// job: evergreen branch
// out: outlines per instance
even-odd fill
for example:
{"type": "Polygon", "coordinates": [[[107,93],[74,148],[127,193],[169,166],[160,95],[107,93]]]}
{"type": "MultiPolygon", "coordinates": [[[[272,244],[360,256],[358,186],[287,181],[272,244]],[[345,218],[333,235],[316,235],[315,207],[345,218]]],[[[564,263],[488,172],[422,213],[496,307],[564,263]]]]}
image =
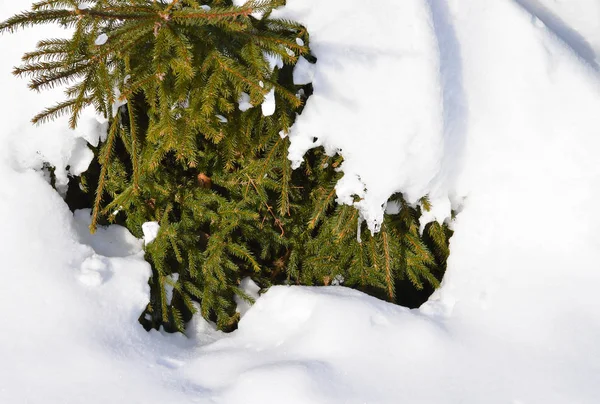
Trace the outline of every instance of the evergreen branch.
{"type": "Polygon", "coordinates": [[[131,99],[127,99],[127,103],[129,119],[130,128],[131,144],[131,156],[133,175],[133,189],[135,194],[139,193],[140,187],[139,188],[140,174],[139,157],[138,146],[137,125],[135,119],[134,111],[134,107],[131,99]]]}
{"type": "Polygon", "coordinates": [[[22,61],[28,64],[33,63],[44,60],[56,62],[61,61],[64,63],[64,59],[68,58],[68,50],[62,47],[49,48],[51,47],[43,48],[38,44],[38,50],[26,53],[22,57],[22,61]]]}
{"type": "Polygon", "coordinates": [[[90,83],[92,80],[91,76],[88,76],[80,85],[80,89],[72,109],[71,110],[71,116],[69,122],[70,128],[74,130],[76,128],[79,116],[81,112],[84,108],[92,103],[94,97],[86,97],[86,93],[88,92],[90,83]]]}
{"type": "Polygon", "coordinates": [[[89,227],[92,234],[94,234],[96,230],[100,211],[100,207],[105,186],[106,185],[107,175],[110,157],[112,153],[114,145],[114,141],[116,137],[119,125],[118,119],[114,118],[111,125],[100,161],[102,167],[96,191],[96,195],[93,207],[91,223],[89,227]]]}
{"type": "Polygon", "coordinates": [[[285,98],[291,105],[293,109],[296,109],[303,105],[303,101],[300,99],[292,92],[278,83],[272,83],[275,89],[276,93],[285,98]]]}
{"type": "Polygon", "coordinates": [[[172,0],[170,4],[169,4],[165,10],[165,13],[170,13],[173,8],[174,7],[180,3],[180,0],[172,0]]]}
{"type": "Polygon", "coordinates": [[[327,193],[327,195],[323,198],[318,199],[316,204],[315,211],[309,223],[309,229],[314,229],[320,221],[322,216],[325,214],[326,210],[330,207],[333,202],[333,199],[336,193],[335,187],[332,187],[328,194],[326,188],[325,189],[321,188],[321,193],[323,194],[327,193]]]}
{"type": "Polygon", "coordinates": [[[78,103],[91,103],[92,99],[87,97],[83,99],[71,99],[61,102],[57,104],[52,107],[47,108],[32,119],[32,123],[39,125],[47,122],[57,118],[66,114],[73,110],[74,106],[78,103]]]}
{"type": "Polygon", "coordinates": [[[106,206],[105,207],[100,214],[103,216],[108,214],[111,210],[120,208],[129,205],[128,200],[130,203],[133,192],[133,186],[129,185],[106,206]]]}
{"type": "Polygon", "coordinates": [[[33,90],[40,91],[43,89],[51,89],[57,87],[55,86],[66,84],[75,80],[82,75],[86,74],[87,64],[78,64],[65,67],[65,70],[59,70],[50,72],[43,74],[39,74],[30,81],[29,88],[33,90]]]}
{"type": "Polygon", "coordinates": [[[151,20],[149,19],[158,20],[157,14],[151,10],[141,9],[138,11],[134,11],[129,8],[112,7],[105,9],[96,8],[78,9],[70,12],[78,17],[83,16],[105,21],[108,20],[151,20]]]}
{"type": "Polygon", "coordinates": [[[391,258],[389,245],[388,240],[388,234],[385,228],[382,225],[381,234],[385,261],[386,279],[387,291],[390,301],[395,301],[394,285],[392,273],[391,262],[391,258]]]}
{"type": "Polygon", "coordinates": [[[225,20],[235,19],[239,17],[247,17],[255,11],[257,11],[252,7],[244,7],[242,8],[237,8],[211,9],[210,11],[198,10],[180,10],[172,12],[170,19],[175,22],[179,22],[190,23],[187,21],[192,20],[193,22],[206,23],[222,22],[225,20]]]}
{"type": "Polygon", "coordinates": [[[241,258],[248,262],[252,266],[253,270],[257,273],[261,272],[261,267],[255,259],[252,254],[247,248],[242,245],[235,243],[228,243],[227,248],[235,257],[241,258]]]}
{"type": "Polygon", "coordinates": [[[234,76],[241,81],[245,83],[250,87],[253,87],[255,91],[261,92],[264,97],[269,91],[262,87],[258,84],[247,78],[243,75],[236,71],[232,67],[228,66],[228,62],[217,55],[215,58],[215,60],[218,64],[220,68],[234,76]]]}
{"type": "Polygon", "coordinates": [[[283,217],[286,213],[289,217],[291,215],[290,210],[290,183],[292,182],[291,173],[291,164],[286,155],[283,158],[284,160],[282,164],[282,171],[281,186],[279,204],[279,212],[283,217]]]}
{"type": "Polygon", "coordinates": [[[432,265],[436,264],[431,253],[426,246],[418,236],[410,233],[407,233],[404,238],[408,246],[417,256],[421,257],[422,261],[427,264],[432,265]]]}
{"type": "Polygon", "coordinates": [[[345,223],[346,225],[344,229],[338,233],[338,240],[341,241],[345,239],[350,233],[351,231],[356,230],[356,227],[358,219],[358,211],[355,209],[353,209],[352,215],[349,220],[345,223]]]}
{"type": "Polygon", "coordinates": [[[275,153],[279,144],[283,141],[280,137],[269,151],[268,155],[265,157],[262,169],[259,174],[258,177],[259,180],[263,178],[266,174],[267,170],[270,165],[271,160],[275,153]]]}
{"type": "Polygon", "coordinates": [[[77,18],[75,11],[69,10],[41,10],[39,11],[24,12],[16,15],[0,23],[0,34],[7,31],[11,32],[15,32],[16,30],[25,28],[44,23],[56,23],[63,24],[74,23],[77,18]]]}
{"type": "MultiPolygon", "coordinates": [[[[277,217],[273,211],[272,207],[267,203],[263,202],[268,211],[273,218],[274,220],[274,224],[280,229],[281,233],[281,237],[283,237],[285,233],[282,221],[278,218],[277,217]]],[[[260,196],[260,192],[253,180],[247,174],[247,177],[251,184],[260,196]]]]}
{"type": "Polygon", "coordinates": [[[32,10],[36,11],[39,10],[46,10],[58,7],[76,7],[79,5],[75,1],[71,0],[48,0],[44,1],[38,2],[32,4],[32,10]]]}
{"type": "MultiPolygon", "coordinates": [[[[65,62],[61,60],[56,61],[46,62],[30,62],[22,66],[16,67],[13,69],[12,74],[18,77],[37,75],[41,75],[41,72],[52,73],[60,72],[63,69],[72,68],[78,64],[65,64],[65,62]]],[[[87,67],[85,63],[79,63],[83,67],[87,67]]]]}

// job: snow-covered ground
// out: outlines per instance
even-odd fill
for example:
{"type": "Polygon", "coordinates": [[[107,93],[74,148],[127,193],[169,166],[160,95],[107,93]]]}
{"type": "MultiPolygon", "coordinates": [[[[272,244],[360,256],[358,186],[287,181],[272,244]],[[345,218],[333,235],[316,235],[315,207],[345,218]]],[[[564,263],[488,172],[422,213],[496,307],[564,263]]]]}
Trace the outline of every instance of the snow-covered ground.
{"type": "MultiPolygon", "coordinates": [[[[0,403],[334,403],[505,403],[509,404],[598,403],[600,395],[600,214],[600,80],[600,4],[595,0],[380,0],[374,5],[356,0],[290,0],[282,14],[307,23],[319,62],[313,72],[315,91],[292,133],[291,159],[298,161],[314,137],[331,151],[343,150],[345,178],[338,188],[341,203],[354,193],[364,195],[363,215],[374,228],[387,195],[400,189],[415,198],[429,191],[439,207],[435,216],[443,219],[451,203],[463,209],[456,220],[448,271],[441,288],[420,310],[406,310],[341,287],[314,288],[272,287],[244,316],[237,332],[225,336],[197,317],[189,327],[189,337],[145,332],[136,321],[147,301],[149,266],[143,260],[140,243],[121,227],[103,229],[93,236],[86,234],[87,212],[72,215],[60,198],[34,169],[47,159],[62,169],[86,161],[81,139],[90,133],[70,133],[61,122],[33,129],[27,121],[57,94],[34,94],[8,73],[22,52],[32,48],[37,37],[52,35],[52,30],[33,30],[0,38],[0,85],[3,95],[0,102],[0,269],[0,403]]],[[[5,1],[0,4],[0,20],[21,9],[24,5],[5,1]]]]}

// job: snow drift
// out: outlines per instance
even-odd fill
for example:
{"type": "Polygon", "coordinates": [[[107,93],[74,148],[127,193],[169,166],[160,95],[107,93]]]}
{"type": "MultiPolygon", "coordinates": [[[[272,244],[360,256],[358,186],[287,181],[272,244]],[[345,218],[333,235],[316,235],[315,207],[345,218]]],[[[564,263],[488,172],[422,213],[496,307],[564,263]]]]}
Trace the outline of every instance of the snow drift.
{"type": "MultiPolygon", "coordinates": [[[[57,165],[66,181],[68,164],[86,161],[80,138],[93,142],[93,134],[68,131],[64,122],[33,129],[27,120],[54,96],[32,94],[8,73],[20,54],[40,36],[56,32],[37,30],[0,38],[4,56],[0,63],[2,90],[0,145],[0,233],[2,329],[0,335],[0,403],[188,403],[551,403],[595,403],[600,395],[600,357],[599,236],[600,165],[599,161],[600,93],[597,58],[600,47],[599,7],[597,1],[382,0],[375,5],[353,0],[291,0],[280,13],[307,24],[318,61],[311,76],[316,90],[292,132],[291,159],[299,163],[306,148],[322,145],[345,156],[344,179],[337,187],[341,203],[354,194],[364,198],[360,207],[373,230],[389,193],[400,190],[415,198],[431,192],[443,218],[452,202],[463,207],[454,225],[449,268],[441,289],[419,310],[404,309],[341,287],[314,288],[282,287],[272,288],[246,313],[237,332],[224,336],[198,317],[190,325],[187,337],[144,332],[136,319],[148,300],[147,278],[150,273],[137,241],[123,228],[104,229],[93,236],[85,235],[87,212],[72,214],[35,168],[45,159],[57,165]]],[[[22,6],[13,3],[0,4],[0,18],[8,17],[22,6]]]]}

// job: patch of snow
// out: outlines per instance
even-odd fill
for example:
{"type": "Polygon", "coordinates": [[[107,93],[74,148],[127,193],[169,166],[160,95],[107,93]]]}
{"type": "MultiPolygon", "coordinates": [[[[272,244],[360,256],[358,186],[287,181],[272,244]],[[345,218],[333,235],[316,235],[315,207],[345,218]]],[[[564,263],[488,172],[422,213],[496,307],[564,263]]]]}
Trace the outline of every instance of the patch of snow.
{"type": "Polygon", "coordinates": [[[270,116],[274,114],[276,108],[275,93],[275,89],[273,88],[265,95],[265,99],[261,105],[262,111],[263,116],[270,116]]]}
{"type": "Polygon", "coordinates": [[[305,85],[313,82],[314,78],[314,74],[315,64],[312,64],[305,59],[302,55],[298,60],[298,61],[294,68],[293,75],[293,81],[295,85],[305,85]]]}
{"type": "Polygon", "coordinates": [[[222,123],[228,123],[228,119],[225,116],[221,115],[216,115],[217,119],[222,123]]]}
{"type": "MultiPolygon", "coordinates": [[[[259,298],[259,292],[261,288],[249,277],[244,277],[241,281],[239,286],[240,290],[248,296],[255,301],[259,298]]],[[[244,299],[236,295],[235,297],[235,301],[237,305],[236,310],[242,318],[246,313],[251,307],[250,303],[244,299]]]]}
{"type": "Polygon", "coordinates": [[[80,10],[86,10],[92,7],[93,5],[92,3],[83,1],[85,2],[83,2],[79,3],[77,7],[80,10]]]}
{"type": "Polygon", "coordinates": [[[336,275],[332,281],[332,286],[341,286],[345,282],[345,278],[341,275],[340,274],[336,275]]]}
{"type": "Polygon", "coordinates": [[[441,224],[445,221],[445,218],[450,218],[452,215],[452,208],[451,203],[449,198],[445,197],[440,197],[434,200],[430,200],[431,206],[429,212],[422,208],[422,214],[419,220],[420,222],[420,233],[422,234],[424,230],[426,225],[435,221],[441,224]]]}
{"type": "Polygon", "coordinates": [[[240,95],[238,102],[240,111],[244,112],[252,108],[253,108],[253,106],[250,102],[250,95],[244,92],[243,91],[240,95]]]}
{"type": "MultiPolygon", "coordinates": [[[[442,94],[439,72],[440,60],[436,35],[432,27],[431,14],[426,2],[384,0],[366,16],[364,7],[357,7],[354,1],[323,1],[316,8],[311,1],[288,1],[287,6],[273,13],[273,17],[298,19],[308,28],[311,35],[311,50],[318,60],[314,67],[314,72],[307,76],[295,77],[300,82],[313,81],[314,92],[291,130],[289,157],[295,169],[301,165],[303,156],[311,147],[324,146],[327,152],[342,148],[344,159],[344,184],[337,187],[338,202],[356,206],[360,209],[371,231],[377,231],[383,216],[383,207],[392,194],[401,190],[410,203],[416,203],[423,195],[443,196],[448,194],[447,182],[437,181],[445,153],[449,153],[442,140],[444,132],[442,94]],[[395,24],[389,24],[390,16],[394,16],[395,24]],[[311,141],[315,137],[320,139],[318,145],[311,141]],[[362,200],[355,204],[355,195],[362,200]]],[[[305,72],[306,63],[300,62],[296,76],[305,72]]]]}
{"type": "Polygon", "coordinates": [[[114,225],[106,227],[102,226],[98,226],[94,234],[90,233],[89,228],[91,221],[91,209],[83,209],[75,211],[73,215],[74,229],[80,242],[92,248],[96,254],[108,257],[126,257],[143,253],[143,245],[142,240],[135,238],[124,226],[114,225]]]}
{"type": "Polygon", "coordinates": [[[92,108],[88,107],[82,113],[79,119],[78,125],[74,132],[79,135],[91,145],[97,147],[100,142],[105,142],[108,134],[108,120],[98,115],[92,108]]]}
{"type": "Polygon", "coordinates": [[[154,222],[147,222],[142,225],[142,229],[144,236],[144,241],[145,245],[147,245],[154,241],[158,235],[159,229],[160,231],[160,226],[158,222],[152,221],[154,222]]]}
{"type": "Polygon", "coordinates": [[[264,52],[264,56],[267,61],[268,61],[270,68],[271,72],[272,71],[276,68],[280,68],[279,69],[283,68],[284,64],[283,60],[280,55],[276,54],[272,54],[267,52],[264,52]]]}
{"type": "Polygon", "coordinates": [[[82,138],[75,139],[75,144],[68,161],[69,173],[74,176],[79,176],[86,171],[94,158],[94,154],[92,150],[87,146],[88,142],[82,138]]]}
{"type": "Polygon", "coordinates": [[[186,336],[193,340],[197,344],[201,346],[209,344],[227,336],[222,332],[217,330],[215,324],[204,319],[201,315],[201,307],[197,302],[193,302],[195,312],[191,320],[186,327],[186,336]]]}
{"type": "Polygon", "coordinates": [[[168,304],[170,305],[172,301],[174,285],[176,284],[179,279],[179,274],[177,273],[173,273],[175,274],[168,275],[165,277],[166,281],[164,285],[167,303],[168,304]]]}
{"type": "Polygon", "coordinates": [[[127,100],[125,99],[121,99],[121,94],[120,90],[116,87],[114,89],[115,96],[115,100],[112,105],[112,116],[114,117],[116,116],[118,112],[120,107],[127,104],[127,100]]]}
{"type": "Polygon", "coordinates": [[[91,287],[95,287],[99,286],[107,280],[110,276],[109,267],[109,261],[103,257],[95,254],[85,259],[81,265],[80,272],[78,276],[79,280],[84,284],[91,287]]]}
{"type": "Polygon", "coordinates": [[[96,44],[94,45],[100,46],[104,45],[108,40],[108,35],[104,33],[101,33],[96,39],[94,43],[96,44]]]}

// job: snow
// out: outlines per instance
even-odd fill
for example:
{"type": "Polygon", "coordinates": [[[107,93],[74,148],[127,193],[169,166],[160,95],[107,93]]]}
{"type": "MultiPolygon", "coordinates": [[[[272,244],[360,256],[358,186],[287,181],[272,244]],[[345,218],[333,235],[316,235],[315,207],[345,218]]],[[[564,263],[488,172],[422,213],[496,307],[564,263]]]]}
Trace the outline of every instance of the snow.
{"type": "Polygon", "coordinates": [[[154,241],[158,235],[159,229],[160,231],[160,226],[158,222],[152,221],[154,222],[147,222],[143,224],[142,225],[142,229],[144,237],[144,241],[145,245],[147,245],[154,241]]]}
{"type": "Polygon", "coordinates": [[[142,240],[136,238],[124,227],[117,225],[112,225],[107,227],[101,226],[97,227],[95,234],[90,234],[89,228],[91,224],[91,209],[82,209],[74,211],[73,218],[73,225],[78,241],[93,248],[97,254],[107,257],[126,257],[139,254],[143,248],[142,240]]]}
{"type": "Polygon", "coordinates": [[[298,60],[297,64],[294,68],[293,76],[293,80],[294,84],[299,85],[305,85],[313,82],[314,78],[314,69],[315,65],[308,62],[305,58],[301,56],[298,60]]]}
{"type": "Polygon", "coordinates": [[[173,292],[174,286],[177,282],[179,278],[179,274],[178,275],[177,273],[166,276],[165,290],[166,298],[168,304],[172,304],[171,303],[173,296],[173,292]]]}
{"type": "Polygon", "coordinates": [[[95,111],[90,106],[82,111],[82,113],[79,119],[78,125],[75,132],[84,139],[92,146],[97,147],[100,141],[104,142],[106,140],[108,133],[108,120],[97,115],[95,111]]]}
{"type": "MultiPolygon", "coordinates": [[[[270,91],[265,94],[264,99],[261,105],[262,112],[263,116],[271,116],[274,114],[276,107],[275,93],[275,89],[273,87],[270,91]]],[[[264,52],[263,55],[269,64],[269,67],[272,72],[276,68],[282,69],[284,64],[282,57],[280,55],[264,52]]],[[[242,93],[242,97],[240,101],[239,109],[243,111],[252,107],[252,104],[249,103],[249,95],[247,101],[244,95],[246,93],[242,93]]],[[[264,87],[264,84],[261,80],[259,83],[260,87],[264,87]]],[[[254,12],[252,15],[259,19],[263,16],[256,16],[254,12]]]]}
{"type": "Polygon", "coordinates": [[[76,138],[75,141],[75,145],[71,153],[68,164],[70,174],[75,176],[79,176],[87,170],[92,161],[94,157],[93,151],[87,146],[87,141],[82,138],[76,138]]]}
{"type": "Polygon", "coordinates": [[[283,60],[280,55],[268,53],[269,52],[265,52],[264,55],[265,58],[269,64],[270,70],[273,71],[276,67],[281,69],[284,65],[283,60]]]}
{"type": "Polygon", "coordinates": [[[93,7],[93,3],[92,5],[89,1],[82,1],[78,6],[77,8],[80,10],[85,10],[90,8],[93,7]]]}
{"type": "Polygon", "coordinates": [[[307,149],[323,146],[330,155],[340,151],[344,157],[342,168],[344,178],[337,188],[338,203],[353,204],[355,195],[362,199],[357,205],[372,231],[376,231],[383,218],[384,205],[393,193],[402,190],[409,202],[414,203],[425,194],[446,195],[445,183],[435,180],[442,169],[440,162],[446,150],[443,141],[442,105],[439,72],[439,56],[435,33],[431,30],[430,10],[426,2],[383,0],[365,16],[364,7],[358,7],[354,1],[335,1],[321,2],[317,8],[310,2],[290,1],[283,11],[274,13],[275,17],[290,18],[297,16],[310,30],[312,50],[318,61],[314,69],[314,94],[308,101],[302,115],[291,130],[289,157],[295,168],[300,167],[307,149]],[[344,15],[344,19],[323,18],[324,15],[344,15]],[[385,24],[380,22],[389,20],[392,15],[395,23],[385,24]]]}
{"type": "Polygon", "coordinates": [[[238,101],[238,106],[240,111],[244,112],[252,108],[253,108],[253,106],[250,102],[250,95],[244,92],[242,92],[238,101]]]}
{"type": "MultiPolygon", "coordinates": [[[[28,119],[61,96],[57,92],[34,94],[9,73],[12,64],[41,37],[62,35],[49,27],[1,37],[0,85],[7,96],[0,98],[0,234],[2,331],[0,335],[0,402],[5,403],[297,403],[484,403],[533,404],[596,403],[600,392],[600,316],[600,251],[598,203],[600,196],[599,138],[600,110],[598,3],[594,0],[532,1],[430,0],[382,1],[370,9],[357,0],[290,0],[280,14],[307,23],[316,57],[313,81],[315,91],[291,133],[291,160],[300,163],[306,149],[323,145],[330,153],[341,152],[345,160],[337,197],[350,204],[352,194],[360,195],[363,216],[375,230],[388,194],[401,189],[412,201],[428,192],[437,211],[423,219],[441,221],[451,207],[461,207],[454,226],[449,267],[441,288],[419,310],[408,310],[339,286],[316,288],[282,286],[270,288],[244,315],[236,332],[225,335],[197,315],[187,327],[187,336],[144,331],[137,321],[148,302],[150,268],[143,258],[142,242],[117,225],[99,229],[93,236],[88,231],[90,210],[71,212],[38,171],[45,160],[56,166],[57,184],[66,187],[70,170],[80,171],[86,165],[86,143],[95,144],[106,129],[90,114],[88,126],[72,132],[63,121],[33,128],[28,119]]],[[[1,19],[23,8],[15,1],[0,4],[1,19]]],[[[258,292],[249,278],[240,287],[255,298],[258,292]]]]}
{"type": "MultiPolygon", "coordinates": [[[[121,96],[120,90],[116,87],[114,89],[115,96],[115,100],[112,105],[112,116],[115,117],[120,107],[127,104],[127,100],[126,99],[122,99],[121,96]]],[[[102,118],[96,118],[100,120],[102,118]]]]}
{"type": "Polygon", "coordinates": [[[275,90],[273,87],[265,96],[263,103],[261,104],[262,112],[263,116],[270,116],[274,114],[276,107],[275,94],[275,90]]]}
{"type": "MultiPolygon", "coordinates": [[[[246,277],[241,280],[239,287],[242,292],[252,299],[252,303],[256,301],[259,297],[260,288],[250,277],[246,277]]],[[[245,315],[251,307],[251,303],[244,299],[236,295],[235,299],[237,306],[236,311],[239,312],[241,317],[245,315]]]]}
{"type": "Polygon", "coordinates": [[[104,45],[108,40],[108,38],[107,34],[103,33],[98,36],[95,41],[95,45],[100,46],[104,45]]]}

